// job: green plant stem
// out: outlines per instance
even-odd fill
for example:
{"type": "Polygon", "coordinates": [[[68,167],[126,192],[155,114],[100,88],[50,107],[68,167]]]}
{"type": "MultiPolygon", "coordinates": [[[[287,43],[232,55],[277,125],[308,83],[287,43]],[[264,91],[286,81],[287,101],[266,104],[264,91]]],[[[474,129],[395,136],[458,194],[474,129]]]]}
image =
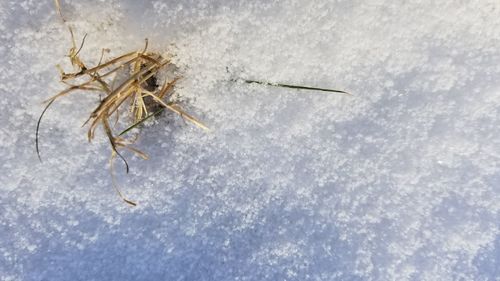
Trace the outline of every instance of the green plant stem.
{"type": "Polygon", "coordinates": [[[152,117],[159,114],[165,110],[165,107],[162,107],[162,108],[153,113],[150,114],[144,118],[138,121],[124,130],[118,135],[121,136],[127,133],[128,132],[141,124],[152,117]]]}
{"type": "Polygon", "coordinates": [[[235,79],[230,81],[243,81],[244,83],[251,84],[257,84],[267,86],[271,86],[278,87],[295,89],[302,90],[318,91],[329,92],[340,93],[344,94],[351,95],[350,93],[344,91],[331,89],[314,87],[287,84],[277,83],[273,83],[262,81],[246,79],[244,79],[238,78],[240,79],[235,79]]]}

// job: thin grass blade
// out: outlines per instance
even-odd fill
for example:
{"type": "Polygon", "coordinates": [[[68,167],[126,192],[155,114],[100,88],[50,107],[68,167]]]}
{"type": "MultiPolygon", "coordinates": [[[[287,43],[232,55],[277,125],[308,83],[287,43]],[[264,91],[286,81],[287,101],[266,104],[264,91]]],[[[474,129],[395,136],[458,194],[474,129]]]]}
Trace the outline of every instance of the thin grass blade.
{"type": "Polygon", "coordinates": [[[55,100],[53,99],[46,105],[39,118],[37,124],[36,128],[35,141],[37,155],[40,162],[42,163],[42,160],[40,155],[39,144],[39,132],[41,121],[44,115],[48,109],[52,104],[55,100]]]}
{"type": "Polygon", "coordinates": [[[257,84],[267,86],[269,86],[287,88],[302,90],[318,91],[329,92],[351,95],[353,95],[349,93],[344,91],[332,89],[315,87],[296,85],[277,83],[272,83],[263,81],[244,79],[239,79],[235,80],[232,81],[235,81],[240,80],[248,84],[257,84]]]}
{"type": "Polygon", "coordinates": [[[165,108],[163,107],[155,112],[150,114],[144,118],[138,121],[121,132],[118,136],[120,136],[124,135],[141,124],[154,116],[159,114],[165,110],[165,108]]]}

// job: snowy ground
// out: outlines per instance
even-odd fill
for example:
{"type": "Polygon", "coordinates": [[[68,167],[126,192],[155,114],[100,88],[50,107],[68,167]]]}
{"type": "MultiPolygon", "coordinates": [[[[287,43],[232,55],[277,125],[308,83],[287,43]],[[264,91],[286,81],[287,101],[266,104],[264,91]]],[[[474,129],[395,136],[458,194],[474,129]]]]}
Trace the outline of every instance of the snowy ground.
{"type": "Polygon", "coordinates": [[[62,99],[49,111],[41,128],[43,165],[38,162],[34,149],[34,131],[42,101],[62,89],[55,65],[64,62],[70,43],[68,32],[58,19],[52,1],[0,0],[0,166],[0,280],[500,280],[500,4],[499,0],[386,1],[382,0],[198,1],[63,0],[62,10],[80,37],[89,33],[82,57],[97,60],[102,47],[110,48],[115,55],[142,47],[146,36],[157,51],[174,50],[186,76],[177,92],[189,102],[189,109],[213,130],[208,134],[172,115],[145,129],[137,145],[152,156],[148,162],[130,156],[131,175],[119,174],[123,193],[140,204],[134,208],[122,203],[112,189],[108,168],[109,146],[103,137],[88,145],[82,123],[99,100],[85,93],[62,99]],[[241,77],[346,89],[355,97],[303,92],[228,82],[226,67],[241,77]]]}

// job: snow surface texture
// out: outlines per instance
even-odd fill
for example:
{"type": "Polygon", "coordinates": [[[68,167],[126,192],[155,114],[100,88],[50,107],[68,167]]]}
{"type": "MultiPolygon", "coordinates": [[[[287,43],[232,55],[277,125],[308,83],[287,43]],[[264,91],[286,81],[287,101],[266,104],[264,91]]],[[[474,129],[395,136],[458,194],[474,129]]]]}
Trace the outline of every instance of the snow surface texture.
{"type": "Polygon", "coordinates": [[[0,4],[0,121],[0,280],[500,280],[500,122],[500,2],[496,0],[391,1],[387,0],[193,1],[74,0],[62,2],[63,13],[74,27],[78,39],[89,34],[81,56],[97,61],[102,47],[111,48],[111,56],[141,48],[147,36],[152,49],[174,51],[186,75],[177,91],[187,102],[189,110],[213,130],[208,134],[170,114],[145,129],[137,145],[152,156],[147,162],[128,155],[132,170],[129,176],[119,169],[121,190],[140,205],[134,208],[122,203],[113,191],[108,169],[109,145],[103,135],[90,145],[86,140],[86,128],[80,126],[99,99],[84,92],[59,100],[47,114],[41,129],[42,165],[34,152],[34,131],[42,101],[61,90],[55,63],[66,65],[70,36],[57,16],[52,1],[2,0],[0,4]],[[355,97],[299,91],[228,82],[231,76],[349,90],[355,97]]]}

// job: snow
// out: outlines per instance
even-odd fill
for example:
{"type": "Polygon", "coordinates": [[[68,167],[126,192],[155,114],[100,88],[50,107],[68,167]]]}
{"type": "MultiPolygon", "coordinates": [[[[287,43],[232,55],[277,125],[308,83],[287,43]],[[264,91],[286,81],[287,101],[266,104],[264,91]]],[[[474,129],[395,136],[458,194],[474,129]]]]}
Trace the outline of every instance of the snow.
{"type": "Polygon", "coordinates": [[[71,43],[68,32],[56,14],[52,1],[0,1],[0,107],[0,280],[500,280],[500,82],[500,4],[497,0],[467,1],[392,1],[378,0],[201,1],[61,0],[63,13],[80,38],[89,33],[81,57],[96,63],[103,47],[110,48],[112,56],[141,48],[148,37],[152,49],[173,53],[185,76],[177,90],[189,110],[211,128],[209,134],[170,114],[144,129],[137,145],[152,157],[147,162],[127,154],[132,170],[129,176],[119,169],[119,183],[127,197],[139,203],[136,208],[126,205],[114,194],[108,168],[109,146],[101,131],[93,143],[87,144],[84,122],[99,98],[82,92],[60,100],[48,112],[41,128],[41,151],[44,162],[39,164],[34,148],[34,131],[43,101],[62,89],[55,64],[67,65],[65,56],[71,43]],[[228,82],[235,77],[335,88],[350,91],[353,97],[228,82]]]}

